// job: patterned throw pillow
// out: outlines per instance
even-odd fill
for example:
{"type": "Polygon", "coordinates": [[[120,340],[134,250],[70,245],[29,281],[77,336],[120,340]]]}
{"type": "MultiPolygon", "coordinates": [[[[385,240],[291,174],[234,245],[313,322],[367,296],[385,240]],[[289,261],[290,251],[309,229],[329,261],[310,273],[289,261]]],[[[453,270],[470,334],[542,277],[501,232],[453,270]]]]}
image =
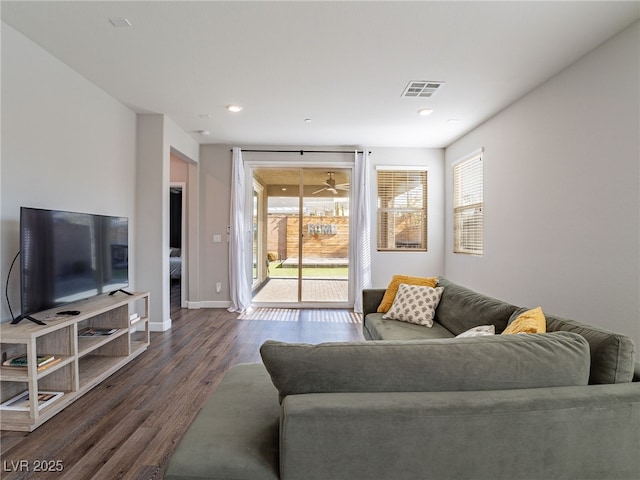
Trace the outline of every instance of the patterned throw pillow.
{"type": "Polygon", "coordinates": [[[438,277],[419,277],[404,275],[394,275],[385,292],[382,300],[377,310],[378,313],[386,313],[391,307],[396,297],[398,288],[400,284],[417,285],[433,287],[437,287],[438,277]]]}
{"type": "Polygon", "coordinates": [[[444,288],[403,284],[400,284],[394,301],[388,312],[383,315],[383,318],[398,320],[430,327],[433,325],[433,319],[435,314],[435,310],[439,303],[444,288]]]}

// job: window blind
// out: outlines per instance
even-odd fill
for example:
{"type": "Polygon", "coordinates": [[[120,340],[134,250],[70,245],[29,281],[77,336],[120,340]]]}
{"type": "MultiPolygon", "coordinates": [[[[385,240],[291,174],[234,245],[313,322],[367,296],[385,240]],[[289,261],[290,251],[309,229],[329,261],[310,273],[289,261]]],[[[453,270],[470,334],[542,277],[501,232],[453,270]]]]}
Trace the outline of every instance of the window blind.
{"type": "Polygon", "coordinates": [[[395,170],[386,169],[378,169],[377,224],[377,250],[382,251],[405,250],[427,251],[427,171],[415,169],[395,170]]]}
{"type": "Polygon", "coordinates": [[[454,253],[460,253],[475,254],[479,255],[483,253],[483,167],[482,150],[468,158],[453,166],[454,190],[454,253]]]}

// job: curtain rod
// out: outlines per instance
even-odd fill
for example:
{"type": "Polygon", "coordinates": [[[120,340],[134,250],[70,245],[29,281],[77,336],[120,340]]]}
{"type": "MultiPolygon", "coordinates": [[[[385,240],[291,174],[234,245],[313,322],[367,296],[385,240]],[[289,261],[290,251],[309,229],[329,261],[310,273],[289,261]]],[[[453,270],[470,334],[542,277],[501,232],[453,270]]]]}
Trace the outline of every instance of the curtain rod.
{"type": "MultiPolygon", "coordinates": [[[[357,150],[352,151],[330,150],[280,150],[258,149],[241,149],[242,152],[267,153],[298,153],[303,156],[306,153],[331,153],[335,154],[348,153],[357,153],[357,150]]],[[[371,154],[370,150],[368,153],[371,154]]]]}

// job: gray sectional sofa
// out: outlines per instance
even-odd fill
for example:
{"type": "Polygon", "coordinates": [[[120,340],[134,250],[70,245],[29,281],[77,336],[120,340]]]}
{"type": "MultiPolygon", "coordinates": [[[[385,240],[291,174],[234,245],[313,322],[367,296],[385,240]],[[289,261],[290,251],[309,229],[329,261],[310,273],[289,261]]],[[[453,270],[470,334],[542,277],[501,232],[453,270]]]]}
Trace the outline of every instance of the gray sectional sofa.
{"type": "Polygon", "coordinates": [[[443,279],[438,280],[444,290],[431,328],[383,318],[376,310],[385,290],[363,291],[365,342],[308,345],[268,341],[260,348],[264,364],[233,366],[194,421],[168,463],[165,479],[280,479],[284,480],[469,479],[609,479],[630,480],[640,478],[640,371],[634,361],[634,344],[627,337],[547,314],[547,334],[501,335],[467,338],[454,337],[471,327],[492,323],[499,334],[522,309],[472,291],[443,279]]]}

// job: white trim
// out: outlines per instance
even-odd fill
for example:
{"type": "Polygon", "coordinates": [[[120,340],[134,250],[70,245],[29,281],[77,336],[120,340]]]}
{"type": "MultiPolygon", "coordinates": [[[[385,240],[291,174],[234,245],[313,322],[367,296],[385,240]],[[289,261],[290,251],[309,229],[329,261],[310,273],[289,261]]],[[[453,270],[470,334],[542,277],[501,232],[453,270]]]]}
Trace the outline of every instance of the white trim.
{"type": "Polygon", "coordinates": [[[231,305],[231,301],[200,301],[198,302],[188,302],[187,308],[190,309],[214,308],[223,309],[228,309],[231,305]]]}
{"type": "Polygon", "coordinates": [[[427,166],[402,166],[376,165],[376,171],[427,171],[429,170],[427,166]]]}
{"type": "Polygon", "coordinates": [[[171,318],[169,318],[161,322],[154,322],[150,321],[149,324],[149,330],[155,332],[161,332],[166,331],[170,329],[172,324],[171,318]]]}
{"type": "Polygon", "coordinates": [[[458,164],[466,161],[480,156],[484,156],[484,149],[485,148],[481,147],[459,159],[452,162],[451,167],[455,167],[458,164]]]}
{"type": "Polygon", "coordinates": [[[201,301],[200,304],[200,308],[213,308],[226,309],[230,307],[231,305],[231,301],[201,301]]]}

